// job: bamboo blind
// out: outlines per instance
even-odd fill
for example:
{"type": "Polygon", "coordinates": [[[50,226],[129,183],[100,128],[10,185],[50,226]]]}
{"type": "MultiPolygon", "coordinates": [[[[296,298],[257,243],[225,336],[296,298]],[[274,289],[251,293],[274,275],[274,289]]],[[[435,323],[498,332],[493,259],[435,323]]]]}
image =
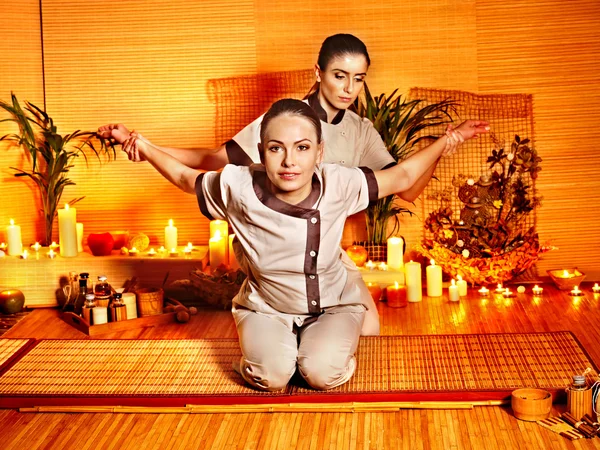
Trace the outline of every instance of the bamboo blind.
{"type": "MultiPolygon", "coordinates": [[[[13,89],[20,97],[43,105],[45,88],[47,109],[64,133],[79,129],[94,129],[105,122],[122,121],[158,144],[181,147],[215,146],[215,105],[209,101],[207,80],[266,72],[312,68],[323,38],[337,32],[352,32],[366,41],[372,60],[368,81],[374,93],[389,92],[398,87],[402,93],[415,86],[485,93],[533,93],[537,146],[544,161],[537,188],[545,198],[537,219],[541,240],[552,238],[561,249],[544,255],[540,268],[577,265],[592,278],[597,273],[600,231],[595,221],[599,185],[593,169],[599,166],[600,155],[594,144],[599,139],[597,103],[600,98],[600,5],[592,0],[575,0],[565,13],[562,1],[520,2],[508,6],[500,0],[388,2],[369,0],[362,2],[307,1],[241,0],[191,2],[171,1],[87,2],[83,0],[28,0],[0,5],[0,53],[5,63],[0,74],[0,97],[6,100],[13,89]]],[[[78,206],[78,220],[85,224],[86,233],[122,229],[145,232],[158,244],[167,220],[173,217],[183,240],[205,245],[209,230],[192,196],[179,193],[144,163],[132,164],[120,154],[116,162],[79,164],[72,173],[77,186],[66,189],[64,200],[87,196],[78,206]]],[[[13,216],[23,227],[23,240],[27,245],[40,237],[43,229],[30,188],[12,176],[7,166],[26,166],[19,153],[0,144],[0,185],[5,202],[0,210],[0,225],[13,216]]],[[[402,217],[403,231],[410,245],[421,237],[422,217],[402,217]]]]}

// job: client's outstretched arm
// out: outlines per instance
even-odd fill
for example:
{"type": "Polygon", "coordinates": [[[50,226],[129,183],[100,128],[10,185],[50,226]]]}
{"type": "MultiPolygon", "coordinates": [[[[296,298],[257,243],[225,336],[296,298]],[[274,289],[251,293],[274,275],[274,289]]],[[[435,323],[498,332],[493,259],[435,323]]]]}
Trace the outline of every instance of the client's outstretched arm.
{"type": "MultiPolygon", "coordinates": [[[[159,146],[152,143],[148,140],[144,138],[145,143],[154,148],[170,155],[185,165],[192,168],[203,170],[217,170],[222,168],[228,163],[228,159],[225,144],[215,149],[200,148],[194,149],[184,149],[159,146]]],[[[113,138],[118,144],[123,144],[129,139],[134,131],[130,132],[123,124],[108,124],[98,128],[98,134],[105,138],[113,138]]],[[[138,154],[134,152],[129,155],[130,160],[137,162],[145,160],[138,154]]]]}
{"type": "Polygon", "coordinates": [[[122,146],[124,152],[128,154],[129,159],[138,158],[140,157],[149,162],[159,173],[176,186],[183,191],[191,194],[195,194],[195,182],[200,172],[187,166],[172,156],[158,149],[151,145],[139,134],[132,132],[129,138],[123,142],[122,146]]]}

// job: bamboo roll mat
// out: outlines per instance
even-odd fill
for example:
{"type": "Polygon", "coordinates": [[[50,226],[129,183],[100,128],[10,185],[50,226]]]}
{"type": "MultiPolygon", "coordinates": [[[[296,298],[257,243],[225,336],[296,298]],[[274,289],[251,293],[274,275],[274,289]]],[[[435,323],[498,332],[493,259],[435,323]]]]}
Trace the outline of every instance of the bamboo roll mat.
{"type": "Polygon", "coordinates": [[[285,402],[412,401],[505,400],[515,388],[534,387],[546,389],[556,394],[562,392],[574,374],[581,374],[588,367],[592,368],[591,377],[597,377],[597,368],[571,332],[554,332],[550,333],[458,335],[389,336],[362,338],[357,352],[358,368],[350,382],[330,391],[320,392],[308,388],[296,376],[284,391],[276,393],[257,391],[245,385],[240,376],[232,370],[231,362],[241,355],[238,342],[232,339],[208,340],[41,340],[0,377],[0,407],[18,407],[52,405],[113,405],[144,406],[148,405],[181,406],[188,404],[256,404],[285,402]]]}
{"type": "Polygon", "coordinates": [[[31,339],[16,339],[0,338],[0,374],[7,368],[10,366],[11,362],[17,358],[21,352],[22,352],[34,341],[31,339]]]}

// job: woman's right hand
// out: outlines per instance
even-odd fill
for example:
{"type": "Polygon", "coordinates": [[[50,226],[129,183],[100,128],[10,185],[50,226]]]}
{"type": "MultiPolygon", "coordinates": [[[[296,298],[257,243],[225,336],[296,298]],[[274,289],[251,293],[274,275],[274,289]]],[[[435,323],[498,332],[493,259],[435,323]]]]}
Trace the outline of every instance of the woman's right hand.
{"type": "Polygon", "coordinates": [[[118,144],[122,144],[128,139],[129,139],[131,134],[127,128],[122,124],[108,124],[98,128],[98,134],[102,137],[106,139],[114,139],[118,144]]]}
{"type": "Polygon", "coordinates": [[[125,140],[122,144],[122,149],[127,155],[129,160],[136,162],[146,161],[140,152],[140,146],[147,144],[143,141],[143,137],[133,130],[129,134],[129,138],[125,140]]]}

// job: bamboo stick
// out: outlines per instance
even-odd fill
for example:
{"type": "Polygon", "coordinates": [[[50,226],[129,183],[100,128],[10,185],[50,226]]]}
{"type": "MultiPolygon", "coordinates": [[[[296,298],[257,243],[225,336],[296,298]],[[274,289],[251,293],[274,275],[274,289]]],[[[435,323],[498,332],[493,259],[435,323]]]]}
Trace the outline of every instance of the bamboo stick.
{"type": "Polygon", "coordinates": [[[174,413],[178,414],[185,413],[216,414],[235,413],[262,413],[305,412],[395,412],[405,409],[440,409],[444,410],[459,409],[472,409],[476,406],[498,406],[508,403],[504,401],[448,402],[432,402],[361,402],[339,403],[298,403],[276,404],[238,405],[187,405],[183,407],[155,407],[101,406],[42,406],[19,408],[19,412],[56,413],[150,413],[163,414],[174,413]]]}

